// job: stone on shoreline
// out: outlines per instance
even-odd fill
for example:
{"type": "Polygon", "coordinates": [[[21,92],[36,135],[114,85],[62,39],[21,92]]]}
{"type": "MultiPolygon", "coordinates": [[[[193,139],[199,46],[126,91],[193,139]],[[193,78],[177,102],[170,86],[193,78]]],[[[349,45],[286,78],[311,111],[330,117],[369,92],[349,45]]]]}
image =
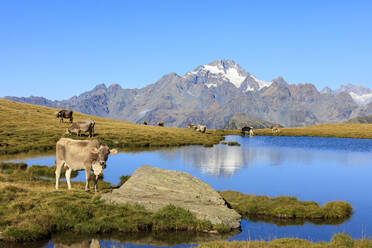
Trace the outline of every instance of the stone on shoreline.
{"type": "Polygon", "coordinates": [[[191,175],[189,173],[152,167],[145,165],[138,168],[133,174],[128,181],[118,189],[114,189],[112,193],[103,194],[101,199],[110,203],[125,204],[138,204],[143,206],[150,211],[156,211],[170,204],[189,210],[193,214],[199,219],[209,220],[213,224],[223,224],[232,228],[236,228],[240,227],[240,221],[241,217],[235,210],[228,208],[224,200],[210,185],[191,175]]]}

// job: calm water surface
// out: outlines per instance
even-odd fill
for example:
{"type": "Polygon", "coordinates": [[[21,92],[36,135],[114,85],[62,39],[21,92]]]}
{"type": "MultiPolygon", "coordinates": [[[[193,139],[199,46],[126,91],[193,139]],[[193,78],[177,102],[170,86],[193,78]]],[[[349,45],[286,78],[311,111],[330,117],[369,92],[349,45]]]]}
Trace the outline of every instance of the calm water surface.
{"type": "MultiPolygon", "coordinates": [[[[301,200],[317,201],[320,205],[328,201],[341,200],[350,202],[354,208],[354,213],[350,219],[339,225],[317,225],[309,223],[305,223],[294,225],[279,225],[269,222],[246,220],[242,220],[242,232],[228,239],[233,240],[271,239],[283,237],[297,237],[317,241],[321,240],[329,241],[333,234],[340,232],[346,233],[357,239],[364,237],[372,237],[372,140],[331,138],[293,137],[271,137],[259,136],[243,138],[239,136],[228,136],[225,141],[236,141],[240,143],[241,147],[232,147],[224,145],[217,145],[211,148],[206,148],[199,146],[184,147],[166,150],[132,153],[120,153],[109,158],[104,174],[105,180],[118,185],[120,175],[132,174],[135,169],[144,164],[169,169],[185,171],[201,179],[211,185],[215,190],[234,190],[249,194],[275,196],[285,195],[297,197],[301,200]]],[[[153,247],[147,244],[142,245],[126,242],[99,240],[101,247],[153,247]]],[[[31,165],[35,164],[44,165],[53,165],[56,157],[45,157],[21,160],[31,165]]],[[[84,173],[79,173],[78,177],[73,180],[85,181],[84,173]]],[[[54,243],[50,242],[47,246],[52,247],[54,243]]],[[[185,247],[185,245],[178,245],[177,247],[185,247]]]]}

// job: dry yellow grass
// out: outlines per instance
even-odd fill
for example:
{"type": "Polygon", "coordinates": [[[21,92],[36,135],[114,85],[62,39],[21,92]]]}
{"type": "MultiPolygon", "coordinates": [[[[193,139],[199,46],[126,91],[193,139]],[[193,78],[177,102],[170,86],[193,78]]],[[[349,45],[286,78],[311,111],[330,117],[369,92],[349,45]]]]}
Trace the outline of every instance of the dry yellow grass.
{"type": "MultiPolygon", "coordinates": [[[[273,134],[280,136],[298,136],[321,137],[334,137],[351,138],[355,138],[372,139],[372,124],[361,124],[343,123],[338,124],[323,124],[312,126],[301,127],[287,128],[281,128],[279,134],[273,134]]],[[[271,129],[259,129],[255,130],[255,135],[273,135],[271,129]]]]}
{"type": "MultiPolygon", "coordinates": [[[[57,109],[34,105],[21,103],[0,99],[0,155],[15,154],[26,152],[46,152],[54,150],[56,141],[63,136],[66,129],[71,123],[60,123],[56,116],[57,109]]],[[[159,147],[189,145],[201,145],[210,146],[217,143],[222,140],[224,135],[234,133],[233,131],[209,130],[204,134],[195,131],[187,128],[161,127],[156,126],[136,124],[128,122],[120,121],[83,114],[76,112],[74,114],[74,121],[82,120],[90,118],[96,122],[95,129],[96,136],[92,139],[97,139],[111,147],[120,148],[159,147]]],[[[71,136],[77,140],[77,136],[71,136]]],[[[89,139],[87,136],[83,139],[89,139]]]]}

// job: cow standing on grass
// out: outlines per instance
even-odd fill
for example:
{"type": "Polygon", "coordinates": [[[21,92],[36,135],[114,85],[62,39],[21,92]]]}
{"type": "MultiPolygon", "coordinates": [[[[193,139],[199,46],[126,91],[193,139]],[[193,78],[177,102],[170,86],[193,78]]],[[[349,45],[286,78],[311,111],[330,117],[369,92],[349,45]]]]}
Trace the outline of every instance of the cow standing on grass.
{"type": "Polygon", "coordinates": [[[65,138],[61,138],[56,145],[56,188],[58,191],[59,185],[59,181],[61,170],[63,166],[67,169],[65,175],[69,191],[71,188],[71,184],[70,180],[72,171],[85,170],[86,174],[86,180],[85,191],[89,191],[89,187],[90,171],[93,170],[95,176],[94,179],[94,188],[96,192],[98,191],[97,187],[98,177],[106,166],[106,162],[109,154],[116,154],[118,150],[114,149],[110,150],[108,146],[102,144],[97,140],[76,140],[65,138]]]}
{"type": "Polygon", "coordinates": [[[187,124],[187,126],[188,128],[196,130],[197,129],[197,125],[191,124],[187,124]]]}
{"type": "Polygon", "coordinates": [[[93,137],[94,135],[94,129],[95,123],[94,121],[89,119],[89,120],[74,122],[70,127],[66,128],[66,130],[65,134],[70,134],[74,133],[78,135],[76,136],[81,136],[81,132],[89,132],[89,137],[93,137]]]}
{"type": "Polygon", "coordinates": [[[280,132],[279,126],[280,128],[280,126],[276,124],[277,125],[273,125],[269,128],[271,128],[273,134],[279,134],[280,132]]]}
{"type": "Polygon", "coordinates": [[[253,136],[254,136],[253,127],[250,127],[246,126],[242,128],[241,131],[242,135],[250,134],[248,135],[253,136]]]}
{"type": "Polygon", "coordinates": [[[73,111],[69,110],[62,110],[60,111],[56,114],[57,119],[58,118],[60,118],[60,122],[64,122],[63,118],[64,119],[65,118],[66,119],[70,119],[70,123],[72,123],[73,119],[73,111]]]}
{"type": "Polygon", "coordinates": [[[199,125],[198,123],[196,130],[197,131],[203,133],[205,133],[207,128],[206,127],[205,125],[199,125]]]}

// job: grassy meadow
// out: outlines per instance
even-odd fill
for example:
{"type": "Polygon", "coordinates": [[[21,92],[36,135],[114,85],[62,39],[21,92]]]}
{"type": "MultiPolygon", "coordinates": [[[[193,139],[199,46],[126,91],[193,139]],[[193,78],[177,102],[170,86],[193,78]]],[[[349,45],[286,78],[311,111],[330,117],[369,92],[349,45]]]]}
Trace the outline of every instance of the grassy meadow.
{"type": "MultiPolygon", "coordinates": [[[[0,155],[7,155],[31,152],[42,153],[54,151],[56,142],[63,136],[78,139],[77,135],[69,136],[64,135],[66,128],[72,124],[68,123],[60,123],[56,116],[57,109],[28,104],[19,103],[7,100],[0,99],[0,155]]],[[[108,119],[74,112],[74,121],[82,120],[90,118],[96,122],[95,127],[95,137],[92,139],[97,139],[113,148],[143,148],[191,145],[203,145],[207,147],[218,143],[224,139],[224,135],[229,134],[238,133],[236,131],[208,130],[205,134],[186,128],[160,127],[156,126],[137,124],[127,122],[108,119]]],[[[89,139],[87,136],[83,139],[89,139]]]]}
{"type": "Polygon", "coordinates": [[[349,217],[352,213],[352,207],[348,202],[338,201],[329,202],[320,207],[317,202],[310,201],[298,201],[296,197],[291,197],[283,196],[271,198],[267,196],[257,196],[244,194],[234,191],[223,191],[219,193],[229,204],[234,209],[244,217],[257,216],[268,217],[282,219],[295,219],[316,220],[317,223],[320,219],[326,222],[329,220],[343,220],[349,217]]]}
{"type": "Polygon", "coordinates": [[[300,127],[286,128],[280,128],[280,134],[273,134],[271,129],[260,129],[254,130],[255,135],[265,135],[272,136],[270,135],[281,136],[297,136],[320,137],[330,137],[349,138],[353,138],[372,139],[372,124],[345,123],[341,123],[337,124],[321,124],[313,126],[300,127]]]}

